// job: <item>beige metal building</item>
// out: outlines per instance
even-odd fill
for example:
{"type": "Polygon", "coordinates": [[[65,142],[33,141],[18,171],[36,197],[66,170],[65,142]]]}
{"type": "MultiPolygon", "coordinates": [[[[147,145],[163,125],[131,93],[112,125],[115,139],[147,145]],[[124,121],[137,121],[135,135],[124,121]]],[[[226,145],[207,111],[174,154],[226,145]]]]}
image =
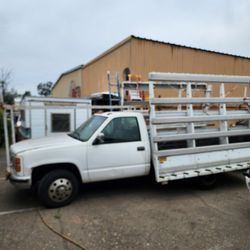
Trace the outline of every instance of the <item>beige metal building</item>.
{"type": "MultiPolygon", "coordinates": [[[[77,67],[62,74],[53,86],[52,95],[56,97],[85,97],[97,92],[108,91],[107,76],[107,71],[110,71],[112,77],[118,72],[121,80],[128,80],[128,74],[135,74],[140,75],[142,81],[148,81],[148,73],[153,71],[160,72],[195,73],[234,75],[245,75],[250,76],[250,58],[189,47],[147,39],[134,36],[130,36],[103,53],[86,64],[77,67]]],[[[236,85],[229,88],[237,95],[242,95],[244,90],[236,85]]]]}

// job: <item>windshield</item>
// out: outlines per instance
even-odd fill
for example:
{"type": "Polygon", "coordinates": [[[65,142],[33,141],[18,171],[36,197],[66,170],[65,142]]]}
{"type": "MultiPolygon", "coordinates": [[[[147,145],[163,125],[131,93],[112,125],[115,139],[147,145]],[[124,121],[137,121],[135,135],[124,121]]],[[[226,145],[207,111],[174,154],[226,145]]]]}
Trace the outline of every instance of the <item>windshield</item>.
{"type": "Polygon", "coordinates": [[[100,116],[93,116],[85,122],[78,128],[73,132],[69,134],[68,135],[76,139],[83,141],[87,141],[95,132],[107,118],[108,117],[100,116]]]}

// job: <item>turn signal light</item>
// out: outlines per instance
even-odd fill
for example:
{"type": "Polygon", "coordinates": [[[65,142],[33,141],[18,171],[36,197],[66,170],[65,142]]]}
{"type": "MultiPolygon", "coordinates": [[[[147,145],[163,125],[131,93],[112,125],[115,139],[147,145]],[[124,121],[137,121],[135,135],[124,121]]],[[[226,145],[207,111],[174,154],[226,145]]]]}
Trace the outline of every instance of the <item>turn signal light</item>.
{"type": "Polygon", "coordinates": [[[21,162],[20,158],[15,158],[15,168],[16,172],[21,172],[21,162]]]}

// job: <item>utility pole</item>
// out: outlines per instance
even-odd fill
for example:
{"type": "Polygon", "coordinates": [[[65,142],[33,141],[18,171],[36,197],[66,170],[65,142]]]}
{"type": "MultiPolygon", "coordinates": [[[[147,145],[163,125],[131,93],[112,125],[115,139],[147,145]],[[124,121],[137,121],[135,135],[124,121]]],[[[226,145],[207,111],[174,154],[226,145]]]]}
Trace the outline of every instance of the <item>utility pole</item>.
{"type": "Polygon", "coordinates": [[[117,87],[117,92],[119,101],[118,105],[121,105],[121,98],[120,87],[120,83],[119,74],[117,71],[116,75],[117,87]]]}
{"type": "Polygon", "coordinates": [[[112,101],[111,86],[111,80],[110,71],[107,71],[108,84],[109,96],[109,101],[110,111],[112,111],[112,101]]]}

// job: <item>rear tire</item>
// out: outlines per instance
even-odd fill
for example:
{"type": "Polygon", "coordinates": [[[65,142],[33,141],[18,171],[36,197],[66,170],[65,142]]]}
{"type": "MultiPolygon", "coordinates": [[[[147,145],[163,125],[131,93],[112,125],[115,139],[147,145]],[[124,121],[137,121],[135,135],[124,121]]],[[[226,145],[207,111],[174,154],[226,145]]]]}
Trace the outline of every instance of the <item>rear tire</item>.
{"type": "Polygon", "coordinates": [[[47,173],[41,180],[38,186],[38,196],[41,201],[46,207],[53,208],[64,206],[69,204],[74,200],[78,193],[78,189],[79,185],[78,181],[76,177],[73,173],[66,170],[58,169],[47,173]]]}

